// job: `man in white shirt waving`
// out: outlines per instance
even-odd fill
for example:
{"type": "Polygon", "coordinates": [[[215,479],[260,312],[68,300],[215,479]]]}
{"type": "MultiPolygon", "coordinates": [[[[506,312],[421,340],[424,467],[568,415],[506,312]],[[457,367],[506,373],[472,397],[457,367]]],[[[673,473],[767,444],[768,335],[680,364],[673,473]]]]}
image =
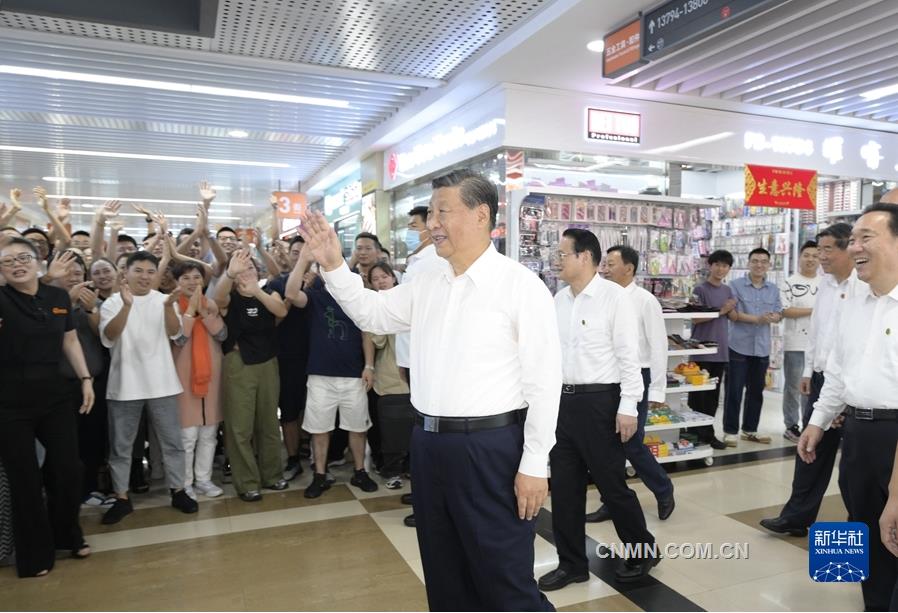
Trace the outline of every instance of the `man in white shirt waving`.
{"type": "MultiPolygon", "coordinates": [[[[606,278],[623,287],[635,310],[638,330],[638,359],[645,389],[644,394],[638,405],[638,425],[636,434],[624,444],[625,456],[646,486],[655,496],[658,503],[658,515],[661,520],[668,520],[675,507],[672,480],[643,443],[649,405],[658,405],[665,402],[668,345],[666,329],[660,303],[651,293],[635,283],[635,276],[639,263],[639,254],[632,247],[619,245],[607,249],[606,266],[606,278]]],[[[595,512],[587,515],[587,522],[600,522],[611,518],[610,509],[604,504],[595,512]]]]}
{"type": "Polygon", "coordinates": [[[560,278],[570,285],[555,296],[557,321],[562,347],[563,384],[556,434],[557,442],[551,453],[552,483],[552,524],[559,560],[559,567],[540,578],[539,585],[544,590],[560,589],[571,583],[588,581],[588,561],[585,549],[585,506],[587,471],[597,486],[623,546],[643,549],[643,556],[622,560],[616,571],[618,581],[635,581],[645,576],[659,560],[645,553],[645,548],[652,549],[654,538],[647,529],[644,515],[636,495],[625,483],[625,445],[638,430],[637,405],[643,397],[644,387],[638,359],[639,335],[633,305],[624,288],[597,275],[596,269],[601,258],[601,251],[597,237],[587,230],[570,228],[564,231],[557,253],[561,265],[560,278]]]}
{"type": "Polygon", "coordinates": [[[410,281],[383,292],[368,291],[343,262],[339,239],[320,213],[304,219],[302,229],[310,255],[318,261],[329,292],[362,330],[387,335],[411,329],[411,400],[417,412],[410,450],[414,483],[413,507],[429,605],[432,610],[554,610],[533,581],[535,518],[546,496],[549,452],[553,446],[561,378],[561,354],[551,295],[536,275],[496,251],[489,240],[499,207],[496,186],[473,172],[462,170],[434,179],[427,226],[441,260],[410,281]]]}
{"type": "Polygon", "coordinates": [[[811,418],[798,443],[798,451],[803,461],[810,463],[817,459],[817,448],[827,430],[846,405],[839,483],[851,520],[866,523],[870,530],[869,554],[870,575],[862,584],[865,608],[871,611],[898,610],[898,562],[882,543],[879,521],[885,507],[898,435],[898,289],[898,205],[881,203],[868,207],[853,227],[848,251],[854,260],[858,278],[870,286],[847,301],[840,315],[833,346],[824,371],[825,382],[811,418]]]}

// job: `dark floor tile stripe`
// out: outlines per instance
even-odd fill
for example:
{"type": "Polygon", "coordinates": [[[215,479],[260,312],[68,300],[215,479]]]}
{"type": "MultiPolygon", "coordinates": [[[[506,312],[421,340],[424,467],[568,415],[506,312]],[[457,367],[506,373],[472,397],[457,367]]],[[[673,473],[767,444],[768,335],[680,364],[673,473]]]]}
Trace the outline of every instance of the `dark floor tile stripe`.
{"type": "MultiPolygon", "coordinates": [[[[651,575],[640,581],[632,583],[619,583],[614,575],[616,560],[599,558],[596,551],[598,542],[588,536],[586,536],[586,548],[590,572],[615,589],[644,611],[675,611],[694,612],[705,611],[701,607],[651,575]]],[[[552,529],[551,512],[545,509],[541,509],[536,525],[537,534],[554,545],[554,537],[552,529]]]]}

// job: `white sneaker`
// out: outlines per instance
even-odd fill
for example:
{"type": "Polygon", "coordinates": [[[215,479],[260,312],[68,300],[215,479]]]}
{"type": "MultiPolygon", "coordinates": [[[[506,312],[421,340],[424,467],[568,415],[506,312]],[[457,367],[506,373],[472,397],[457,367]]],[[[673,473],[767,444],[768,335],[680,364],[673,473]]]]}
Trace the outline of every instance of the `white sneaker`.
{"type": "Polygon", "coordinates": [[[184,488],[185,492],[191,499],[195,501],[197,500],[197,496],[193,486],[188,485],[184,488]]]}
{"type": "Polygon", "coordinates": [[[736,447],[738,442],[738,438],[734,435],[726,434],[723,440],[727,447],[736,447]]]}
{"type": "Polygon", "coordinates": [[[197,481],[194,486],[195,490],[204,496],[212,498],[220,496],[223,494],[223,489],[219,487],[210,481],[197,481]]]}

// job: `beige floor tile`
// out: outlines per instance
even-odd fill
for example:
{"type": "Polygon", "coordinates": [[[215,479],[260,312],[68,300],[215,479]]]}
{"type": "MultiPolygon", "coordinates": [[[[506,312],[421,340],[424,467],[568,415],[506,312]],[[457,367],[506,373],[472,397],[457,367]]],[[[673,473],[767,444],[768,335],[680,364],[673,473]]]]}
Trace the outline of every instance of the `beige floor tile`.
{"type": "Polygon", "coordinates": [[[809,578],[807,568],[772,576],[690,596],[691,600],[709,611],[863,611],[863,601],[859,584],[823,584],[815,583],[809,578]]]}
{"type": "Polygon", "coordinates": [[[600,611],[623,612],[637,612],[643,610],[623,595],[614,595],[565,606],[558,607],[558,611],[600,611]]]}
{"type": "Polygon", "coordinates": [[[404,525],[403,520],[410,512],[407,507],[370,514],[372,518],[387,537],[392,545],[405,560],[420,559],[420,552],[417,539],[417,533],[415,529],[404,525]]]}
{"type": "Polygon", "coordinates": [[[267,512],[232,516],[230,520],[231,530],[237,532],[312,522],[365,514],[365,509],[356,499],[348,501],[271,511],[267,512]]]}
{"type": "Polygon", "coordinates": [[[679,479],[675,483],[677,500],[690,503],[720,514],[727,514],[759,507],[785,503],[791,492],[790,487],[741,473],[735,471],[722,471],[693,475],[679,479]]]}
{"type": "Polygon", "coordinates": [[[223,517],[182,523],[166,524],[150,527],[94,534],[86,538],[95,552],[110,551],[180,541],[189,539],[216,536],[232,532],[231,518],[223,517]]]}

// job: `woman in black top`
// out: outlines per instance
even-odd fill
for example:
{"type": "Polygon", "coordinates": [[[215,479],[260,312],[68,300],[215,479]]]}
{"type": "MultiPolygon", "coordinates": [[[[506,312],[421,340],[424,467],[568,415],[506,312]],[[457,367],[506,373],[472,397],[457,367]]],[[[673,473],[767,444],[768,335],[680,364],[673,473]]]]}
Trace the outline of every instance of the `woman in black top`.
{"type": "Polygon", "coordinates": [[[39,267],[38,251],[27,239],[11,238],[0,249],[0,271],[8,283],[0,291],[0,384],[4,392],[0,397],[0,451],[11,487],[18,573],[20,577],[44,576],[53,568],[56,549],[70,549],[73,557],[82,558],[90,554],[79,524],[81,467],[78,456],[77,433],[74,414],[70,409],[69,387],[60,374],[60,364],[64,355],[74,367],[80,381],[82,397],[80,413],[90,412],[94,399],[92,382],[72,318],[70,298],[65,290],[40,283],[37,275],[39,267]],[[40,440],[47,452],[43,473],[47,476],[47,506],[43,503],[41,471],[35,453],[35,439],[40,440]]]}
{"type": "Polygon", "coordinates": [[[277,415],[279,380],[277,359],[278,343],[276,328],[278,319],[287,316],[287,306],[277,292],[268,293],[260,288],[258,270],[248,251],[240,250],[231,257],[226,273],[216,286],[215,299],[224,316],[229,335],[223,344],[223,404],[226,446],[232,470],[233,483],[241,499],[248,502],[261,500],[260,487],[276,490],[286,489],[288,484],[282,477],[283,466],[280,453],[280,430],[277,415]],[[253,454],[253,442],[258,453],[258,464],[253,454]]]}

